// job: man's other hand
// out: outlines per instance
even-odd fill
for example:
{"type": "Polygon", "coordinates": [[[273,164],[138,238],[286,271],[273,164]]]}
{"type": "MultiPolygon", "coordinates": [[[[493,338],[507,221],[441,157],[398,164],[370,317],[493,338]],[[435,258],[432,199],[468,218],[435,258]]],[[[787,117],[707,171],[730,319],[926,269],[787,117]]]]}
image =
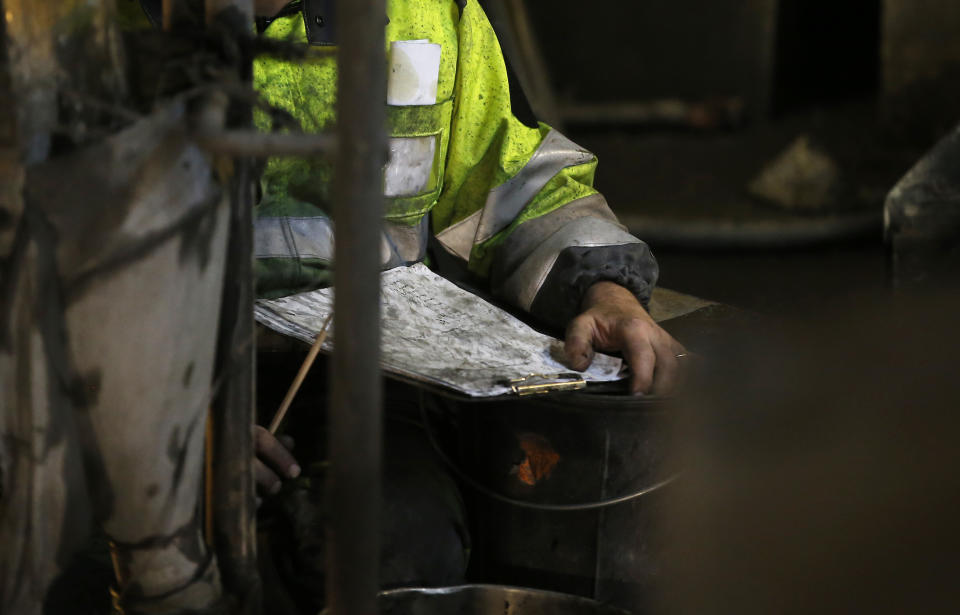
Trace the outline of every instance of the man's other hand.
{"type": "Polygon", "coordinates": [[[285,442],[271,434],[268,430],[258,424],[254,429],[254,438],[255,448],[254,471],[257,488],[262,495],[273,495],[280,491],[282,480],[288,478],[296,478],[301,473],[301,469],[290,452],[293,447],[293,440],[287,436],[281,436],[285,442]]]}
{"type": "Polygon", "coordinates": [[[632,293],[618,284],[606,281],[593,284],[584,296],[581,314],[572,320],[567,327],[564,350],[568,367],[580,371],[587,369],[592,361],[595,350],[605,352],[620,351],[632,371],[630,389],[633,394],[669,394],[677,387],[680,372],[677,355],[685,353],[684,347],[658,326],[632,293]]]}

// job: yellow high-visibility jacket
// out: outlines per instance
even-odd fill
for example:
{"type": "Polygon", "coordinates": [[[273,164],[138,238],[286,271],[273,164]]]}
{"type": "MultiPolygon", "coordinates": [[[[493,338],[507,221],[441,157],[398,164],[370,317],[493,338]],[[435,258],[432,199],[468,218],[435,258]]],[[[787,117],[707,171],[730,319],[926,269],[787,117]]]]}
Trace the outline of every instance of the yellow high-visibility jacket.
{"type": "MultiPolygon", "coordinates": [[[[495,295],[560,327],[577,312],[583,292],[595,281],[611,280],[629,288],[646,304],[657,276],[657,265],[647,246],[620,226],[603,198],[593,187],[597,158],[545,124],[526,126],[512,114],[507,71],[495,33],[476,0],[388,0],[386,24],[387,99],[390,157],[384,174],[385,226],[381,250],[385,269],[424,260],[429,237],[488,283],[495,295]]],[[[319,158],[276,158],[268,160],[261,179],[262,198],[257,207],[255,238],[259,295],[273,297],[315,287],[323,281],[333,253],[333,227],[328,217],[332,171],[329,161],[319,158]]],[[[308,132],[328,131],[335,120],[336,58],[332,55],[304,61],[261,57],[254,64],[254,86],[271,106],[286,112],[308,132]]],[[[264,36],[294,42],[307,42],[303,11],[289,9],[266,25],[264,36]]],[[[263,131],[277,128],[276,113],[257,112],[256,122],[263,131]]],[[[316,26],[331,27],[323,18],[311,17],[316,26]]]]}

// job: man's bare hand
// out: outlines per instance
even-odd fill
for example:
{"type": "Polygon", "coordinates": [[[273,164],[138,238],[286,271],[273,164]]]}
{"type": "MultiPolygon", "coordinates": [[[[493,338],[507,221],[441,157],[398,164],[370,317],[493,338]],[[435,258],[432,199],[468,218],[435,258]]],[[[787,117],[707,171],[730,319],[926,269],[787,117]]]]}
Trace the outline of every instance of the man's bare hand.
{"type": "Polygon", "coordinates": [[[580,371],[587,369],[592,361],[595,350],[605,352],[620,351],[632,371],[630,389],[633,394],[669,394],[677,387],[680,372],[677,356],[686,352],[684,347],[658,326],[631,292],[625,288],[612,282],[598,282],[589,288],[582,303],[582,313],[571,321],[567,327],[564,351],[567,363],[571,368],[580,371]]]}
{"type": "Polygon", "coordinates": [[[264,427],[257,425],[254,432],[255,453],[254,466],[254,471],[257,488],[262,495],[273,495],[280,491],[283,479],[290,478],[296,478],[301,473],[301,469],[290,452],[293,447],[292,438],[281,436],[286,442],[274,436],[264,427]]]}

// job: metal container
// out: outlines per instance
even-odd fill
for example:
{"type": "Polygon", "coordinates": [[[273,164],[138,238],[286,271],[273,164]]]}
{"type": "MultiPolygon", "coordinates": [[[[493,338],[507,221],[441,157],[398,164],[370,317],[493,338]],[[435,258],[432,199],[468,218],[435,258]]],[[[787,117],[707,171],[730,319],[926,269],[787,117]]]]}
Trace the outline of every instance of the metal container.
{"type": "Polygon", "coordinates": [[[394,590],[381,593],[379,599],[381,615],[626,615],[624,611],[581,597],[552,592],[493,585],[465,585],[445,588],[419,588],[394,590]]]}
{"type": "Polygon", "coordinates": [[[668,442],[663,399],[584,393],[567,393],[542,397],[486,403],[454,403],[462,439],[457,466],[471,513],[473,529],[472,578],[491,582],[515,584],[574,593],[636,612],[646,611],[659,566],[656,546],[661,529],[652,525],[662,495],[671,478],[663,466],[668,442]]]}

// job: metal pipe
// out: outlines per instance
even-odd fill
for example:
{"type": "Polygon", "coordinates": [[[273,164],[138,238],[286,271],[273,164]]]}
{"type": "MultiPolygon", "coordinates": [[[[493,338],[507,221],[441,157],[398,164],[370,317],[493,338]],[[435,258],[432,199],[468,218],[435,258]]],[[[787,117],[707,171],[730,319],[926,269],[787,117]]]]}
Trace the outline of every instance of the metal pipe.
{"type": "Polygon", "coordinates": [[[332,615],[371,615],[376,612],[376,596],[379,585],[381,430],[381,385],[379,367],[380,230],[383,205],[382,172],[386,157],[385,110],[386,87],[385,28],[385,0],[339,0],[337,7],[339,20],[338,153],[334,182],[335,256],[335,319],[332,388],[328,434],[331,465],[328,486],[329,515],[328,520],[327,600],[332,615]]]}
{"type": "MultiPolygon", "coordinates": [[[[218,371],[223,385],[213,407],[213,503],[214,543],[225,588],[237,600],[236,612],[244,614],[260,613],[261,609],[261,587],[256,560],[255,488],[251,462],[254,450],[253,429],[255,418],[255,363],[253,305],[255,298],[253,274],[253,165],[248,148],[239,147],[234,141],[243,141],[240,135],[252,137],[252,114],[249,104],[234,102],[231,107],[227,97],[220,92],[209,97],[199,119],[200,141],[208,140],[215,145],[224,145],[223,135],[228,146],[218,153],[234,157],[233,172],[229,185],[231,205],[230,238],[218,340],[218,371]]],[[[253,0],[204,0],[205,20],[209,27],[217,24],[241,38],[248,31],[253,20],[253,0]]],[[[250,84],[253,66],[243,65],[237,76],[242,84],[250,84]]]]}

